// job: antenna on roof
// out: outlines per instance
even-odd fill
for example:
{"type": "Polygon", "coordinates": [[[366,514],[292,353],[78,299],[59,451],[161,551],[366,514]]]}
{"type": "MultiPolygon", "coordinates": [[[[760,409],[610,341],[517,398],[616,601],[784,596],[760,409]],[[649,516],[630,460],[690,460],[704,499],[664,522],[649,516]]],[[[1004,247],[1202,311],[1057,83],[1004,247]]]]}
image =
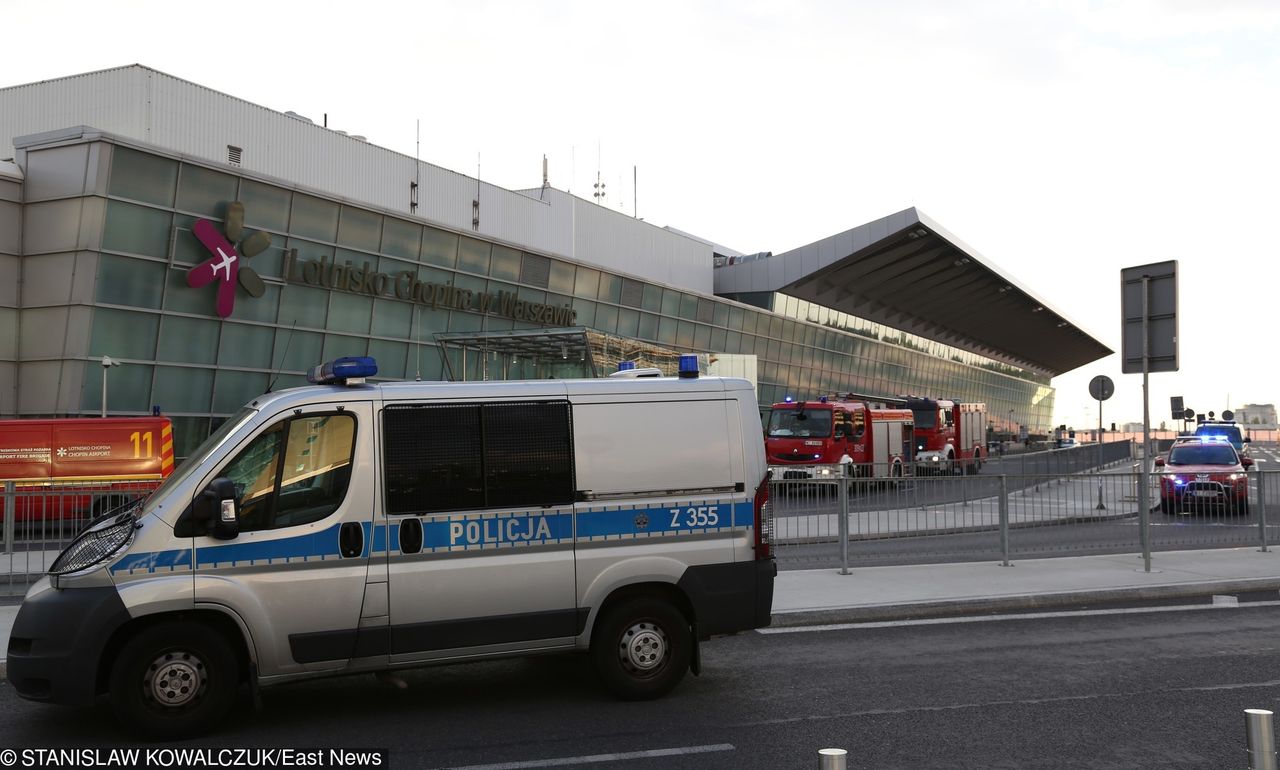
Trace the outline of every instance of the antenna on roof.
{"type": "Polygon", "coordinates": [[[544,199],[545,192],[549,186],[548,161],[545,152],[542,159],[542,186],[540,194],[540,200],[544,199]]]}
{"type": "Polygon", "coordinates": [[[411,184],[410,207],[410,213],[416,213],[418,206],[418,192],[420,185],[420,119],[417,118],[415,132],[415,179],[411,184]]]}
{"type": "Polygon", "coordinates": [[[273,375],[272,379],[269,383],[266,390],[267,394],[273,392],[274,386],[278,380],[286,360],[288,351],[297,322],[295,317],[293,322],[280,360],[273,375]]]}
{"type": "Polygon", "coordinates": [[[600,145],[598,142],[597,182],[594,185],[595,190],[592,195],[596,200],[597,204],[603,204],[605,195],[605,183],[601,182],[601,176],[600,145]]]}
{"type": "Polygon", "coordinates": [[[473,230],[479,232],[480,216],[480,154],[478,151],[477,156],[476,195],[473,201],[473,230]]]}

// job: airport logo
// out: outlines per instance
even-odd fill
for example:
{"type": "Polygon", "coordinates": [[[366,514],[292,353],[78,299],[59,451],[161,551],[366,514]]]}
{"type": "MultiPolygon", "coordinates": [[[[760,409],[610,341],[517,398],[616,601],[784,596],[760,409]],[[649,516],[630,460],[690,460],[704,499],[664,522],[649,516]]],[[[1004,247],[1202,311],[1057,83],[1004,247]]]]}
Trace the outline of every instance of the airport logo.
{"type": "Polygon", "coordinates": [[[195,289],[218,281],[216,311],[219,317],[226,318],[232,313],[235,297],[235,288],[237,284],[253,297],[261,297],[265,291],[265,286],[260,276],[243,262],[267,249],[271,242],[270,234],[258,231],[244,238],[244,208],[241,202],[229,202],[222,233],[210,220],[200,219],[192,226],[192,232],[213,256],[187,271],[187,284],[195,289]]]}

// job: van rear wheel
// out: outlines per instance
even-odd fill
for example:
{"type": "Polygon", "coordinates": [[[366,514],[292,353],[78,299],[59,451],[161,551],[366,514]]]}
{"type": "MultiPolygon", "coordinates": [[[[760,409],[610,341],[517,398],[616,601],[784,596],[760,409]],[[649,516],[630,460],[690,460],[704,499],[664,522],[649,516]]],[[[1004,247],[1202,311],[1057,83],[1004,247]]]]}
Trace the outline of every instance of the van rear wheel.
{"type": "Polygon", "coordinates": [[[135,734],[158,740],[170,740],[208,732],[225,717],[232,707],[239,681],[239,673],[235,654],[222,634],[199,623],[165,622],[142,630],[122,647],[112,667],[110,679],[110,701],[118,719],[135,734]]]}
{"type": "Polygon", "coordinates": [[[655,598],[644,597],[625,601],[606,612],[594,634],[590,652],[595,666],[606,687],[616,696],[625,700],[645,700],[659,697],[669,692],[680,682],[690,665],[692,645],[690,625],[682,614],[669,603],[655,598]]]}

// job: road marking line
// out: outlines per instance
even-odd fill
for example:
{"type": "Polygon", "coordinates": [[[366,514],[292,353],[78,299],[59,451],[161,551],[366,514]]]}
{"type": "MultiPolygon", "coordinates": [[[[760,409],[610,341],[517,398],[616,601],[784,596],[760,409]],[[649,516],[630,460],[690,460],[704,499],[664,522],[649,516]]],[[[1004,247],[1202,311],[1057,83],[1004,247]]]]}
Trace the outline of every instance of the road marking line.
{"type": "Polygon", "coordinates": [[[733,744],[709,745],[583,756],[521,761],[491,764],[459,766],[448,768],[444,770],[520,770],[524,768],[538,768],[640,759],[737,750],[733,744]]]}
{"type": "Polygon", "coordinates": [[[1229,595],[1212,595],[1212,604],[1216,606],[1239,606],[1239,600],[1237,597],[1229,595]]]}
{"type": "Polygon", "coordinates": [[[798,627],[768,628],[754,629],[761,634],[782,634],[861,629],[886,628],[932,625],[938,625],[1068,617],[1195,611],[1220,609],[1280,606],[1280,601],[1259,601],[1242,604],[1217,604],[1168,606],[1030,613],[950,618],[941,618],[820,625],[798,627]]]}

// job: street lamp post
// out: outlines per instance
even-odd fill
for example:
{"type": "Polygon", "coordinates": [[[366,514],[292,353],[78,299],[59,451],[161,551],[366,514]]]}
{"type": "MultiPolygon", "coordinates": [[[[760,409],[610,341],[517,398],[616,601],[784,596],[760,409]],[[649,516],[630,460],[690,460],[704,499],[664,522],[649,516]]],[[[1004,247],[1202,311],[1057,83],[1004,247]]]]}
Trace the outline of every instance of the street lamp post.
{"type": "Polygon", "coordinates": [[[101,417],[105,418],[107,415],[107,375],[110,367],[115,366],[120,366],[120,362],[112,359],[108,356],[104,355],[101,360],[101,364],[103,368],[102,381],[101,410],[101,417]]]}

